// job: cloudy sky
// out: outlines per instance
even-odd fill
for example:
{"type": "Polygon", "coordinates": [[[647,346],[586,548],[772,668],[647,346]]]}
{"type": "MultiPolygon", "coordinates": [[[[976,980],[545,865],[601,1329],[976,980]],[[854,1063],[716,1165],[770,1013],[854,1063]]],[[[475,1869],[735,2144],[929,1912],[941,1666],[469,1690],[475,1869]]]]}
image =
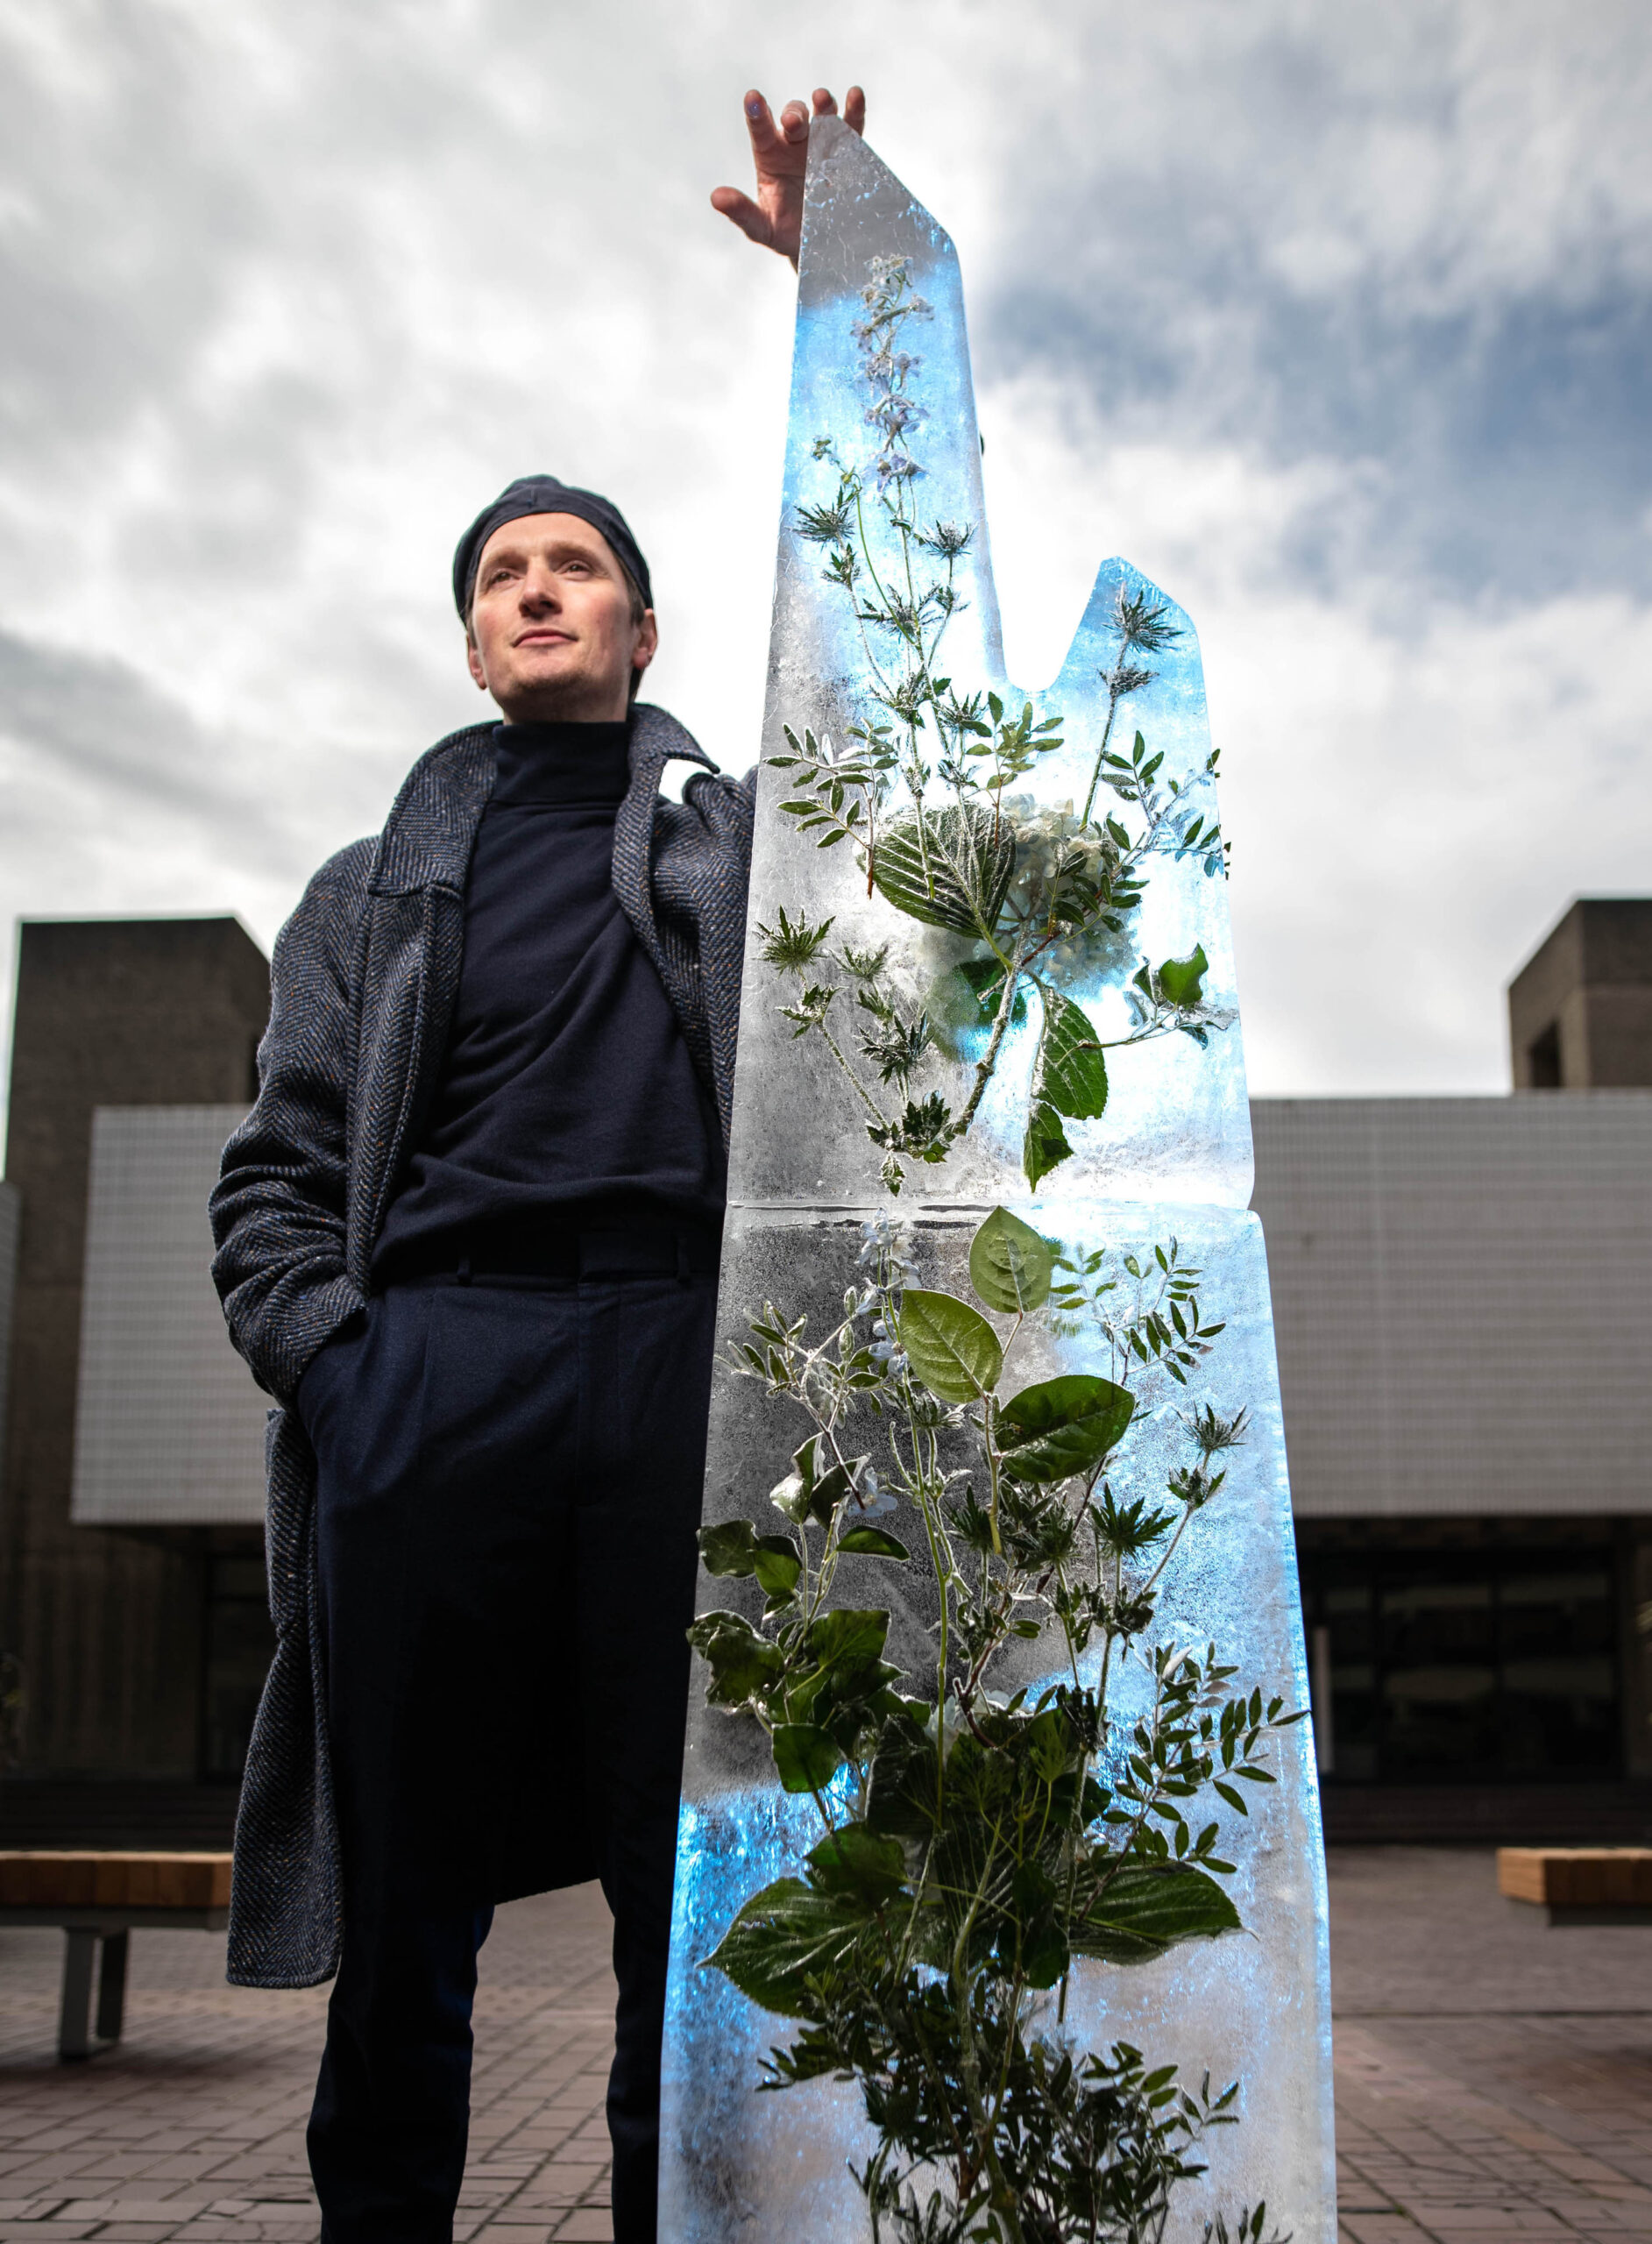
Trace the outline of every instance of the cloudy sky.
{"type": "Polygon", "coordinates": [[[1501,986],[1571,896],[1652,887],[1652,15],[1639,0],[6,0],[0,34],[0,914],[233,910],[266,945],[319,858],[379,821],[413,756],[478,709],[444,586],[455,534],[504,480],[540,465],[619,496],[652,560],[665,644],[650,686],[728,767],[752,761],[761,707],[791,323],[791,271],[748,246],[705,202],[713,185],[747,182],[740,95],[865,82],[873,145],[952,231],[964,260],[1010,666],[1029,685],[1053,674],[1099,559],[1122,551],[1185,604],[1200,627],[1235,853],[1232,892],[1252,1086],[1261,1093],[1498,1090],[1507,1081],[1501,986]]]}

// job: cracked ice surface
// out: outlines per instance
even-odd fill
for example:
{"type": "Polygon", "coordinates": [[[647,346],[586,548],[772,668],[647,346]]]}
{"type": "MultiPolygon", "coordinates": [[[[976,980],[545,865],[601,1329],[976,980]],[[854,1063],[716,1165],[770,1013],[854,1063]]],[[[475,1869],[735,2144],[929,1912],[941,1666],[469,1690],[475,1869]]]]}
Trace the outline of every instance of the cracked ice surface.
{"type": "MultiPolygon", "coordinates": [[[[1072,967],[1062,987],[1106,1040],[1127,1032],[1129,971],[1203,948],[1205,1002],[1227,1022],[1200,1047],[1181,1033],[1108,1055],[1111,1096],[1101,1118],[1066,1124],[1074,1152],[1029,1193],[1020,1147],[1037,1018],[1013,1024],[972,1131],[942,1164],[911,1168],[895,1210],[914,1223],[918,1283],[963,1289],[969,1239],[982,1213],[1001,1203],[1070,1248],[1145,1252],[1173,1232],[1206,1274],[1201,1292],[1228,1322],[1209,1379],[1217,1402],[1250,1405],[1255,1423],[1218,1502],[1195,1516],[1169,1575],[1156,1637],[1220,1647],[1223,1657],[1299,1706],[1308,1696],[1264,1248],[1249,1200],[1251,1155],[1224,884],[1192,854],[1156,862],[1131,938],[1072,967]]],[[[1119,593],[1163,599],[1121,562],[1106,564],[1062,673],[1044,695],[1025,697],[1003,678],[959,267],[946,235],[855,136],[826,120],[812,129],[764,753],[785,753],[784,726],[842,743],[866,706],[868,651],[839,590],[821,580],[822,549],[795,536],[796,509],[831,497],[837,477],[813,452],[821,435],[864,455],[867,391],[850,332],[871,259],[904,256],[934,317],[922,328],[921,515],[976,526],[956,576],[966,606],[948,626],[945,666],[959,683],[1063,715],[1063,746],[1017,787],[1042,813],[1081,804],[1105,720],[1119,593]]],[[[762,1734],[704,1705],[705,1670],[697,1667],[688,1722],[665,2057],[660,2232],[675,2244],[785,2235],[789,2244],[827,2244],[870,2233],[862,2198],[846,2169],[873,2141],[853,2086],[820,2081],[776,2095],[755,2092],[761,2057],[791,2032],[700,1965],[745,1898],[798,1861],[813,1811],[779,1792],[762,1734]]],[[[1244,1829],[1232,1892],[1248,1931],[1131,1971],[1081,1965],[1067,2020],[1093,2048],[1126,2038],[1194,2078],[1242,2079],[1242,2125],[1210,2137],[1211,2177],[1172,2198],[1172,2233],[1196,2238],[1208,2212],[1267,2198],[1270,2221],[1309,2244],[1335,2235],[1324,1878],[1310,1727],[1304,1722],[1277,1740],[1278,1774],[1244,1829]]],[[[833,941],[890,948],[890,978],[914,1005],[944,983],[962,947],[870,896],[848,847],[819,850],[777,809],[790,781],[765,767],[760,796],[719,1323],[727,1338],[768,1297],[824,1330],[836,1319],[865,1217],[891,1208],[854,1095],[818,1035],[794,1036],[755,928],[785,908],[833,921],[833,941]]],[[[1215,818],[1202,671],[1191,625],[1169,606],[1181,635],[1152,660],[1152,681],[1122,703],[1114,746],[1139,732],[1207,821],[1215,818]]],[[[752,1384],[719,1376],[713,1405],[705,1519],[760,1516],[802,1431],[752,1384]]],[[[932,1662],[933,1583],[923,1571],[847,1559],[840,1582],[845,1601],[893,1605],[889,1656],[918,1671],[932,1662]]],[[[926,1056],[913,1084],[959,1104],[985,1040],[978,1024],[926,1056]]],[[[1174,1424],[1166,1411],[1131,1438],[1131,1485],[1161,1488],[1174,1424]]],[[[1035,1378],[1094,1366],[1094,1345],[1040,1333],[1020,1370],[1035,1378]]],[[[702,1604],[758,1612],[748,1583],[702,1580],[702,1604]]],[[[1007,1688],[1048,1673],[1056,1653],[1046,1643],[1027,1645],[1007,1688]]]]}

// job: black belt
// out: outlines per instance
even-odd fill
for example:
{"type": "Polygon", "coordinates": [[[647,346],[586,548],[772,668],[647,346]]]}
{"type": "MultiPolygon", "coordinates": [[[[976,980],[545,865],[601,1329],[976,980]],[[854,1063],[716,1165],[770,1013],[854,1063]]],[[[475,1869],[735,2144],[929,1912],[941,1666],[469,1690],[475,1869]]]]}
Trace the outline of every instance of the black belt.
{"type": "Polygon", "coordinates": [[[383,1276],[386,1285],[492,1283],[575,1284],[584,1281],[635,1276],[669,1276],[684,1282],[696,1276],[715,1276],[720,1262],[720,1232],[696,1224],[616,1229],[577,1229],[525,1224],[505,1230],[476,1231],[432,1240],[427,1250],[408,1249],[383,1276]]]}

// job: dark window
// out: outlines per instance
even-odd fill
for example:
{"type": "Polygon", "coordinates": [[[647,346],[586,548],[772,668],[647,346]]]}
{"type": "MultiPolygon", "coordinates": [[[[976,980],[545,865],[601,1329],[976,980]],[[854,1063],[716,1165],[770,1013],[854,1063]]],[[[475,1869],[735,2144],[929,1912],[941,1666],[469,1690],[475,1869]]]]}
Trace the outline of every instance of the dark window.
{"type": "Polygon", "coordinates": [[[1334,1781],[1527,1780],[1608,1779],[1621,1773],[1613,1555],[1608,1548],[1306,1548],[1301,1552],[1306,1625],[1322,1695],[1329,1676],[1330,1735],[1320,1737],[1321,1770],[1334,1781]]]}
{"type": "Polygon", "coordinates": [[[1530,1088],[1539,1090],[1560,1088],[1562,1083],[1560,1043],[1557,1024],[1551,1024],[1529,1045],[1528,1053],[1530,1088]]]}
{"type": "Polygon", "coordinates": [[[268,1613],[265,1568],[262,1557],[214,1554],[208,1557],[203,1640],[202,1775],[209,1780],[238,1780],[244,1768],[254,1715],[274,1650],[274,1634],[268,1613]]]}

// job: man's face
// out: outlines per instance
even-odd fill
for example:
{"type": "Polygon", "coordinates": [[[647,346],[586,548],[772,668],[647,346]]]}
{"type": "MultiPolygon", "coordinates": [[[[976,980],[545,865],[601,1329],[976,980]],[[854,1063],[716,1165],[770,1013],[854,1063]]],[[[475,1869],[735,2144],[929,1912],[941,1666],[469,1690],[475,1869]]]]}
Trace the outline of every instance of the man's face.
{"type": "Polygon", "coordinates": [[[632,677],[651,660],[658,640],[652,610],[633,622],[630,592],[620,565],[601,533],[578,516],[549,513],[521,518],[495,530],[483,549],[475,581],[468,649],[470,673],[512,722],[613,721],[627,715],[632,677]]]}

